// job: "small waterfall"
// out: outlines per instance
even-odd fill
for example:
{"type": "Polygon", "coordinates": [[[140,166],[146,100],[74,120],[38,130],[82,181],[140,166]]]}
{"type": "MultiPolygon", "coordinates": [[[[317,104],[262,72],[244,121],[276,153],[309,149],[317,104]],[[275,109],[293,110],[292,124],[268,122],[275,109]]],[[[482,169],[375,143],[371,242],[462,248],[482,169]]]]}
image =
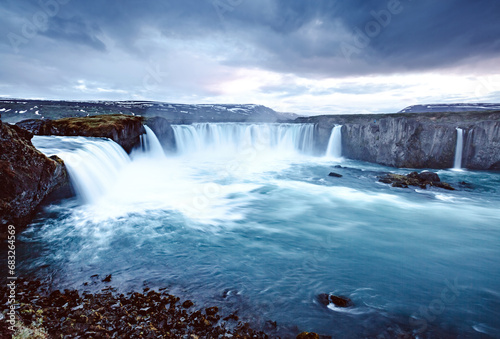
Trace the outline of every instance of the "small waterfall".
{"type": "Polygon", "coordinates": [[[340,158],[342,155],[342,125],[335,125],[333,129],[332,130],[327,149],[326,154],[326,156],[337,158],[340,158]]]}
{"type": "Polygon", "coordinates": [[[457,132],[457,140],[455,152],[454,167],[456,169],[460,169],[462,166],[463,143],[463,137],[464,133],[463,129],[459,128],[456,128],[457,132]]]}
{"type": "Polygon", "coordinates": [[[173,125],[178,152],[184,154],[198,152],[239,152],[245,148],[249,147],[261,150],[265,149],[276,150],[282,152],[300,152],[306,154],[312,154],[314,145],[314,124],[259,124],[237,123],[197,123],[190,125],[173,125]]]}
{"type": "Polygon", "coordinates": [[[146,153],[152,157],[164,157],[164,151],[162,146],[154,132],[147,126],[144,126],[146,133],[140,136],[141,142],[141,148],[144,153],[146,153]]]}
{"type": "Polygon", "coordinates": [[[63,159],[67,168],[72,183],[75,189],[77,196],[85,202],[95,202],[114,182],[119,171],[130,162],[130,158],[120,145],[109,139],[78,137],[34,136],[32,140],[34,146],[48,156],[56,155],[63,159]]]}

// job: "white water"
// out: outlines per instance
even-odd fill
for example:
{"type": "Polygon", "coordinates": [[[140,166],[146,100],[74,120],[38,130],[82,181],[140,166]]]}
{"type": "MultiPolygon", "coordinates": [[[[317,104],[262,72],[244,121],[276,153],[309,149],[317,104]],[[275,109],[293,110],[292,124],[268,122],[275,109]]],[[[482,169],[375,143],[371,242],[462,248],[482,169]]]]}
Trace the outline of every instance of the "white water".
{"type": "MultiPolygon", "coordinates": [[[[162,146],[160,142],[155,134],[148,126],[144,126],[146,133],[141,136],[141,146],[140,148],[143,154],[147,154],[148,156],[156,158],[159,157],[164,157],[164,151],[162,146]]],[[[134,155],[137,155],[137,152],[134,152],[134,155]]]]}
{"type": "Polygon", "coordinates": [[[114,183],[118,174],[130,161],[129,157],[120,145],[109,139],[78,137],[48,137],[34,136],[32,141],[35,147],[48,155],[56,155],[63,159],[67,168],[72,183],[78,197],[85,202],[93,202],[105,193],[114,183]]]}
{"type": "MultiPolygon", "coordinates": [[[[132,161],[128,154],[124,151],[122,147],[112,140],[103,138],[69,137],[48,137],[34,136],[32,144],[47,155],[57,155],[64,161],[77,196],[85,203],[96,203],[111,191],[117,191],[113,187],[119,182],[121,175],[132,161]]],[[[160,159],[164,157],[163,149],[157,137],[149,127],[145,126],[146,133],[141,136],[141,147],[133,152],[134,158],[140,155],[145,155],[149,158],[160,159]]]]}
{"type": "MultiPolygon", "coordinates": [[[[257,314],[280,323],[337,337],[374,337],[383,332],[394,319],[403,319],[402,329],[408,328],[411,314],[423,320],[432,300],[438,300],[449,282],[458,281],[460,297],[446,305],[446,311],[436,315],[429,327],[443,326],[458,327],[458,337],[474,337],[471,330],[498,333],[499,302],[498,287],[500,269],[495,258],[499,257],[498,236],[500,194],[497,174],[454,171],[440,171],[439,175],[452,184],[464,180],[481,189],[472,191],[416,190],[394,188],[377,182],[376,175],[395,169],[342,159],[344,179],[328,178],[332,163],[330,158],[310,157],[312,126],[241,124],[200,124],[189,126],[174,126],[180,153],[175,157],[139,156],[125,159],[119,170],[108,173],[95,172],[96,179],[80,178],[85,184],[92,185],[101,176],[106,178],[101,191],[91,203],[80,206],[70,201],[51,206],[32,233],[25,232],[27,258],[22,261],[27,272],[56,277],[55,281],[62,281],[58,288],[79,286],[93,274],[113,274],[113,285],[127,288],[152,282],[152,287],[179,286],[189,292],[194,300],[227,294],[229,302],[237,304],[244,318],[250,319],[257,314]],[[315,296],[322,292],[349,296],[357,306],[347,312],[318,305],[315,296]]],[[[44,153],[57,154],[71,163],[69,152],[98,165],[113,160],[116,144],[110,140],[68,137],[35,137],[34,144],[40,148],[40,141],[45,139],[44,153]],[[95,158],[83,158],[86,148],[92,144],[99,149],[95,158]]]]}
{"type": "Polygon", "coordinates": [[[174,132],[178,149],[178,153],[182,155],[194,153],[220,153],[220,152],[233,154],[255,150],[259,151],[270,150],[278,151],[284,153],[297,153],[312,154],[314,142],[314,124],[258,124],[236,123],[198,123],[190,125],[173,125],[174,132]]]}
{"type": "Polygon", "coordinates": [[[455,153],[454,166],[455,169],[461,169],[462,165],[463,144],[463,137],[464,131],[460,128],[456,128],[457,132],[457,140],[455,153]]]}
{"type": "Polygon", "coordinates": [[[339,158],[342,156],[342,135],[341,131],[342,129],[342,125],[335,125],[333,129],[332,130],[327,149],[326,154],[326,156],[330,157],[339,158]]]}

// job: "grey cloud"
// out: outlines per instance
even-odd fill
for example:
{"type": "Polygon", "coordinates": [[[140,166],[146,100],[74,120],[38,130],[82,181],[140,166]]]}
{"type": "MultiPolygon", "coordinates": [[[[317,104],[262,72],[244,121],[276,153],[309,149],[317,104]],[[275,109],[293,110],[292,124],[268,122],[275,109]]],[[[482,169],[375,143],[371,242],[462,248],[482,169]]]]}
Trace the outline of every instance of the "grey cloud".
{"type": "MultiPolygon", "coordinates": [[[[473,58],[477,63],[500,54],[500,0],[440,0],[400,1],[401,13],[391,14],[390,23],[380,29],[380,33],[370,39],[347,60],[341,49],[343,44],[356,45],[356,30],[366,31],[366,24],[377,21],[372,14],[387,10],[388,4],[398,0],[358,0],[342,1],[320,0],[247,0],[235,1],[219,0],[168,0],[163,1],[113,0],[70,1],[64,5],[60,5],[55,15],[51,15],[46,28],[20,46],[15,61],[11,57],[14,53],[7,35],[12,32],[21,36],[23,24],[44,8],[39,4],[57,0],[3,0],[0,4],[2,19],[0,26],[0,48],[2,84],[19,85],[22,77],[23,84],[29,84],[29,75],[18,76],[4,69],[15,66],[22,73],[23,64],[37,63],[45,70],[53,70],[52,78],[58,79],[65,78],[67,73],[77,78],[79,68],[73,65],[85,63],[93,53],[100,53],[103,59],[120,50],[130,61],[115,67],[147,62],[151,58],[173,63],[166,55],[170,50],[182,56],[176,44],[166,48],[152,44],[145,47],[140,44],[148,30],[158,31],[165,41],[176,41],[187,46],[196,46],[200,42],[213,48],[199,51],[200,56],[215,60],[222,66],[255,68],[316,79],[321,78],[415,72],[447,68],[464,64],[473,58]],[[78,45],[78,53],[67,52],[78,45]],[[71,62],[59,62],[66,58],[71,58],[71,62]],[[227,4],[221,8],[220,3],[227,4]]],[[[386,90],[378,86],[346,86],[331,89],[340,93],[362,93],[386,90]]],[[[309,89],[300,86],[266,87],[262,89],[289,95],[305,94],[309,89]]],[[[169,79],[170,83],[186,82],[179,71],[175,78],[169,79]]],[[[108,80],[114,86],[127,80],[124,76],[108,80]]],[[[127,71],[118,69],[110,72],[101,65],[103,74],[115,74],[127,71]]],[[[198,64],[192,68],[203,69],[204,65],[198,64]]],[[[179,60],[186,69],[191,67],[179,60]]],[[[96,81],[105,81],[104,76],[96,81]]],[[[205,87],[200,92],[207,93],[205,87]]]]}

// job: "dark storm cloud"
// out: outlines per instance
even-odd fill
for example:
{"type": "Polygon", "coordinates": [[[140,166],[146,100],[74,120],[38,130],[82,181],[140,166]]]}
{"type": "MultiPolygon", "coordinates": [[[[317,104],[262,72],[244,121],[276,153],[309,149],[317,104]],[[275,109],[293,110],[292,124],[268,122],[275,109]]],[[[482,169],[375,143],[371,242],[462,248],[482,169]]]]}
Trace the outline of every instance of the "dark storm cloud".
{"type": "MultiPolygon", "coordinates": [[[[29,64],[36,60],[43,67],[56,69],[62,75],[72,70],[70,62],[56,63],[66,57],[75,63],[85,63],[90,54],[99,52],[103,60],[116,51],[123,51],[138,62],[152,58],[163,60],[169,52],[177,52],[179,45],[170,44],[171,40],[191,47],[200,42],[213,48],[198,52],[216,60],[219,65],[260,69],[312,78],[343,77],[434,70],[463,65],[472,60],[477,63],[500,54],[500,0],[400,0],[352,0],[348,1],[316,0],[166,0],[159,1],[118,0],[3,0],[0,4],[0,39],[1,75],[13,74],[5,69],[23,62],[29,64]],[[169,45],[161,50],[154,44],[140,43],[156,31],[169,45]],[[70,54],[77,49],[78,54],[70,54]]],[[[306,88],[284,89],[285,94],[304,93],[306,88]]],[[[3,83],[9,82],[9,78],[3,78],[3,83]]]]}
{"type": "Polygon", "coordinates": [[[56,17],[51,20],[47,30],[41,33],[42,34],[52,39],[66,41],[72,43],[86,45],[100,51],[106,51],[106,46],[97,36],[101,31],[98,25],[91,25],[80,17],[75,16],[70,19],[64,19],[56,17]]]}

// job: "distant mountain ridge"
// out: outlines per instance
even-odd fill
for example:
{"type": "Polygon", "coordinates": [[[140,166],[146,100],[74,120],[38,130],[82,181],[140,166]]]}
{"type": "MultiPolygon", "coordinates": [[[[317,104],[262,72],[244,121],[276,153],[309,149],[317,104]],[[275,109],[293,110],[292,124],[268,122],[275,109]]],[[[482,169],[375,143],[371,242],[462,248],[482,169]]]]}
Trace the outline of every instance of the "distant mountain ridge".
{"type": "Polygon", "coordinates": [[[14,123],[28,119],[56,119],[68,117],[80,117],[107,114],[121,114],[138,115],[146,117],[160,116],[172,123],[215,122],[272,122],[293,120],[295,116],[289,113],[281,113],[262,105],[246,104],[181,104],[147,101],[64,101],[9,99],[2,99],[0,103],[0,114],[4,122],[14,123]]]}
{"type": "Polygon", "coordinates": [[[427,113],[434,112],[432,113],[441,112],[456,112],[477,111],[500,110],[500,103],[457,103],[453,104],[439,104],[415,105],[409,106],[397,113],[427,113]]]}

